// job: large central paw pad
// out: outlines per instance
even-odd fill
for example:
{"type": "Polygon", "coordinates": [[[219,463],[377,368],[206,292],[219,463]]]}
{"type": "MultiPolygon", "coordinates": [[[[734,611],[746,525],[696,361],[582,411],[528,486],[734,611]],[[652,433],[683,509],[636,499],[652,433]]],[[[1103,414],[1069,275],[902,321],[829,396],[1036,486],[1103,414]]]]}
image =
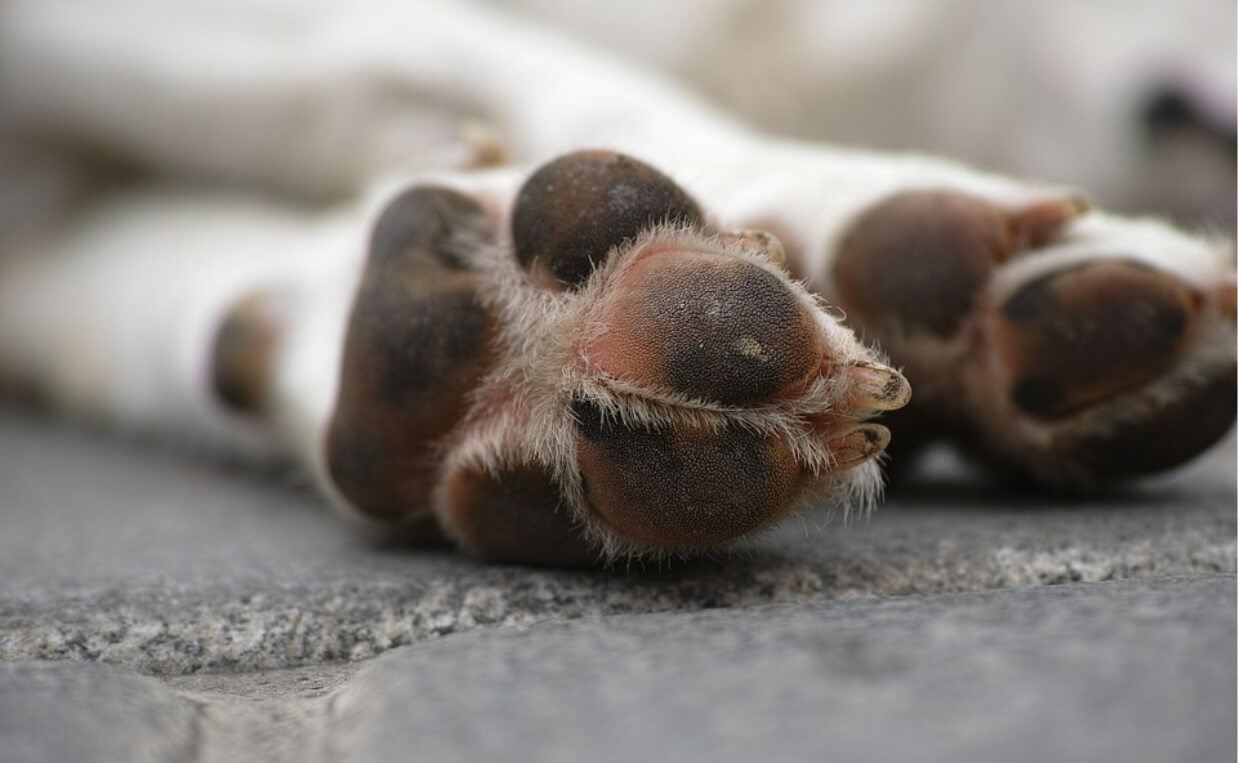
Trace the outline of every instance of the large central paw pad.
{"type": "Polygon", "coordinates": [[[779,277],[755,263],[727,255],[685,251],[647,253],[629,267],[606,294],[591,315],[606,329],[586,346],[585,353],[599,372],[653,388],[664,388],[697,399],[729,405],[752,403],[802,387],[817,373],[825,357],[825,342],[809,306],[784,286],[779,277]]]}
{"type": "MultiPolygon", "coordinates": [[[[697,552],[726,545],[784,517],[816,495],[862,505],[880,490],[874,459],[884,448],[890,433],[864,418],[905,404],[910,390],[900,374],[883,365],[784,271],[778,241],[761,232],[715,233],[694,200],[667,177],[631,157],[591,150],[564,156],[535,171],[507,202],[494,245],[482,237],[395,235],[408,243],[394,261],[374,250],[352,316],[328,458],[335,482],[347,499],[369,514],[398,519],[432,509],[448,534],[478,553],[508,560],[558,564],[619,556],[697,552]],[[453,300],[434,316],[426,310],[450,296],[453,300]],[[466,240],[482,241],[470,254],[458,251],[466,240]]],[[[444,232],[481,220],[445,189],[424,189],[392,202],[442,212],[413,226],[444,232]]],[[[403,224],[418,215],[390,210],[379,218],[376,241],[388,218],[403,224]]]]}

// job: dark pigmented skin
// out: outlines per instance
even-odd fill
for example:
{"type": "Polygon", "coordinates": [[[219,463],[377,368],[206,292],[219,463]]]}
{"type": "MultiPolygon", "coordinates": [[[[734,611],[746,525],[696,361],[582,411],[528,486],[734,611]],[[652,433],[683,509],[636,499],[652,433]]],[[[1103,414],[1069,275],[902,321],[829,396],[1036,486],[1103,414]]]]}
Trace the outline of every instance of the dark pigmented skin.
{"type": "Polygon", "coordinates": [[[473,200],[449,189],[424,186],[406,191],[390,203],[373,227],[368,260],[347,326],[338,397],[327,437],[327,469],[338,490],[358,509],[373,518],[398,521],[427,508],[438,465],[437,444],[466,413],[467,396],[493,364],[494,321],[476,297],[475,275],[457,251],[453,239],[466,230],[473,238],[490,235],[483,210],[473,200]]]}
{"type": "Polygon", "coordinates": [[[1232,426],[1238,413],[1238,379],[1232,367],[1228,373],[1221,373],[1205,381],[1195,383],[1192,389],[1140,420],[1108,430],[1060,440],[1055,445],[1059,450],[1059,457],[1084,467],[1097,482],[1139,476],[1169,469],[1184,464],[1221,438],[1232,426]]]}
{"type": "Polygon", "coordinates": [[[1142,384],[1172,366],[1193,322],[1198,299],[1186,286],[1173,277],[1134,261],[1119,260],[1098,262],[1053,273],[1026,284],[1007,299],[998,314],[997,342],[1013,380],[1010,393],[1013,404],[1026,414],[1047,419],[1058,418],[1142,384]]]}
{"type": "Polygon", "coordinates": [[[1061,305],[1053,286],[1055,282],[1064,275],[1090,267],[1092,263],[1082,263],[1044,275],[1031,281],[1021,287],[1002,304],[1001,311],[1003,319],[1010,324],[1015,326],[1028,324],[1051,316],[1061,305]]]}
{"type": "Polygon", "coordinates": [[[377,350],[390,358],[417,359],[417,362],[394,362],[383,364],[376,382],[381,402],[396,407],[404,407],[415,403],[415,398],[436,392],[445,370],[468,364],[484,354],[490,331],[490,317],[477,301],[474,291],[466,285],[409,299],[403,290],[388,290],[376,296],[375,303],[366,308],[378,315],[401,315],[402,329],[379,333],[377,350]],[[393,296],[400,297],[402,304],[383,304],[393,296]]]}
{"type": "Polygon", "coordinates": [[[952,191],[914,191],[895,195],[864,212],[840,240],[835,268],[838,297],[850,323],[871,336],[880,337],[892,331],[948,337],[954,333],[975,305],[976,298],[997,264],[1012,256],[1017,245],[1011,221],[1000,208],[980,199],[952,191]]]}
{"type": "Polygon", "coordinates": [[[650,166],[629,157],[607,151],[577,151],[547,163],[530,176],[517,195],[511,224],[515,253],[520,263],[546,284],[570,289],[582,285],[613,249],[633,239],[652,226],[662,222],[679,222],[699,227],[704,217],[695,201],[667,177],[650,166]]]}
{"type": "Polygon", "coordinates": [[[731,424],[717,432],[668,427],[653,429],[629,426],[607,417],[595,404],[578,399],[572,406],[579,433],[578,457],[589,505],[620,536],[659,548],[704,548],[732,541],[781,516],[799,486],[799,469],[786,443],[731,424]]]}
{"type": "Polygon", "coordinates": [[[446,484],[445,500],[452,527],[476,551],[487,558],[514,563],[579,567],[592,566],[600,556],[585,540],[558,488],[546,471],[530,464],[504,470],[496,475],[465,468],[451,475],[446,484]]]}
{"type": "Polygon", "coordinates": [[[433,263],[452,271],[467,271],[470,267],[457,248],[448,244],[467,230],[485,238],[493,237],[482,209],[477,202],[461,193],[448,189],[429,186],[418,186],[405,191],[387,204],[372,228],[369,252],[370,263],[374,265],[392,265],[399,268],[428,266],[433,263]],[[410,259],[410,252],[415,249],[418,255],[410,259]]]}
{"type": "Polygon", "coordinates": [[[770,272],[750,262],[731,257],[702,253],[655,254],[637,263],[614,288],[597,315],[608,328],[585,351],[591,362],[608,374],[651,387],[666,388],[697,399],[731,405],[751,403],[771,397],[818,374],[826,350],[817,327],[807,308],[770,272]]]}
{"type": "Polygon", "coordinates": [[[213,339],[210,364],[212,390],[217,399],[234,412],[252,416],[260,416],[267,407],[267,386],[273,370],[272,366],[279,333],[278,322],[263,295],[252,295],[237,302],[228,312],[213,339]]]}

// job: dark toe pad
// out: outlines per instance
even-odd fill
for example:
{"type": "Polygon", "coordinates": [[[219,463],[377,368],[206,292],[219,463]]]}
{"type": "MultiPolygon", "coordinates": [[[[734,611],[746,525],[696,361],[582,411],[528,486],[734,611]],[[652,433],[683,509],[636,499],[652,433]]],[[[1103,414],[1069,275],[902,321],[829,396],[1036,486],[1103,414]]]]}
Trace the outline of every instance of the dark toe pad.
{"type": "Polygon", "coordinates": [[[1012,380],[1009,393],[1015,406],[1027,414],[1045,419],[1063,416],[1142,384],[1173,365],[1192,326],[1198,301],[1185,284],[1162,272],[1132,261],[1102,261],[1046,275],[1023,286],[1006,300],[999,313],[998,343],[1012,380]]]}
{"type": "Polygon", "coordinates": [[[537,170],[520,189],[513,212],[512,231],[515,253],[520,263],[546,284],[566,289],[581,286],[614,248],[634,239],[655,224],[666,222],[700,226],[703,216],[694,200],[666,176],[646,164],[617,153],[600,151],[577,151],[554,160],[537,170]]]}
{"type": "Polygon", "coordinates": [[[732,541],[771,521],[785,510],[799,483],[799,468],[786,443],[731,424],[718,431],[631,426],[608,417],[596,405],[580,400],[572,407],[580,434],[578,456],[588,502],[598,515],[623,537],[653,546],[672,548],[702,548],[732,541]]]}
{"type": "Polygon", "coordinates": [[[488,232],[485,215],[476,202],[450,189],[423,186],[410,190],[392,201],[374,226],[367,263],[347,327],[337,400],[327,440],[327,466],[335,485],[356,508],[376,518],[399,520],[410,512],[427,506],[437,467],[436,442],[464,416],[468,395],[493,364],[494,320],[477,296],[475,279],[461,246],[488,232]]]}

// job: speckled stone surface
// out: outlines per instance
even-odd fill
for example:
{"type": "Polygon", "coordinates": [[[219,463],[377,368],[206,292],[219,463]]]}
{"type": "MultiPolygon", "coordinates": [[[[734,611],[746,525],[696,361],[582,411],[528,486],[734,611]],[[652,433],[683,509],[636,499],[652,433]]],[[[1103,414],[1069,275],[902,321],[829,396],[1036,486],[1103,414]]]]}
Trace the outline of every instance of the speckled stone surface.
{"type": "Polygon", "coordinates": [[[360,668],[300,669],[242,674],[206,674],[159,681],[110,666],[60,662],[0,664],[0,760],[398,761],[865,760],[977,761],[1227,761],[1235,757],[1234,576],[1222,575],[1040,587],[978,593],[771,605],[681,613],[612,616],[451,635],[430,643],[393,650],[360,668]]]}
{"type": "Polygon", "coordinates": [[[740,555],[658,569],[583,572],[486,565],[447,550],[403,547],[368,536],[278,475],[258,474],[146,445],[0,413],[0,761],[67,759],[120,760],[325,760],[482,759],[543,760],[679,758],[705,760],[800,759],[1045,760],[1233,760],[1235,685],[1235,451],[1232,439],[1190,469],[1131,492],[1074,502],[1004,492],[967,478],[943,461],[909,493],[894,496],[871,518],[846,524],[821,512],[769,534],[740,555]]]}

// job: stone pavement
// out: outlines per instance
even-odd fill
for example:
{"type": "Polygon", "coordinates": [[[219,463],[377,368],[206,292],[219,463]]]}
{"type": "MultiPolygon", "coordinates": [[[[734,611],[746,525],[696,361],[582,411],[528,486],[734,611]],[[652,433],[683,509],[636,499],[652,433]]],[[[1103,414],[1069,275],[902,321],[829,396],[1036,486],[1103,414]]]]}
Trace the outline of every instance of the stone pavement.
{"type": "Polygon", "coordinates": [[[755,760],[1233,760],[1235,756],[1235,451],[1233,439],[1187,471],[1123,494],[1072,502],[1000,492],[940,461],[912,497],[893,497],[871,518],[849,524],[819,514],[769,534],[740,556],[655,569],[578,572],[484,565],[446,550],[404,548],[366,536],[279,476],[260,475],[140,444],[10,415],[0,418],[0,760],[755,760]]]}

